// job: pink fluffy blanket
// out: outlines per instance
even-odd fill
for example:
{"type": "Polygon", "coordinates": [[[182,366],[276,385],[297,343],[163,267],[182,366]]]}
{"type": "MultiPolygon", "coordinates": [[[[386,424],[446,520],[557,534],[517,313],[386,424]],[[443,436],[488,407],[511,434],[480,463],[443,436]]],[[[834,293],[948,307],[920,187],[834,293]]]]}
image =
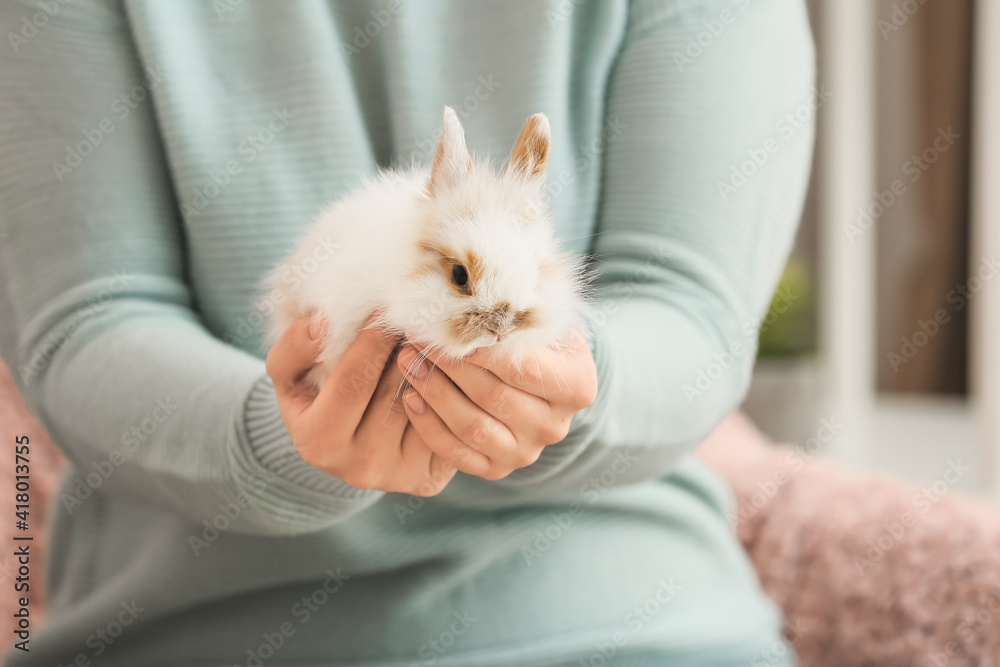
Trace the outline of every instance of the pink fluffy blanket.
{"type": "MultiPolygon", "coordinates": [[[[852,476],[805,453],[769,444],[739,412],[725,421],[697,451],[730,484],[737,502],[732,524],[758,572],[765,592],[782,607],[786,616],[786,634],[803,667],[974,666],[1000,665],[1000,510],[956,495],[908,485],[887,478],[852,476]]],[[[0,366],[0,419],[5,435],[28,434],[31,439],[31,531],[35,537],[31,614],[36,628],[44,617],[45,599],[38,557],[44,557],[45,500],[51,501],[63,460],[36,420],[28,412],[4,370],[0,366]]],[[[14,458],[5,456],[0,478],[0,497],[13,498],[14,458]]],[[[17,562],[9,555],[0,561],[0,585],[8,585],[17,575],[17,562]]],[[[13,596],[1,596],[0,610],[10,627],[15,603],[13,596]]],[[[16,530],[10,521],[2,523],[8,545],[16,530]]]]}
{"type": "Polygon", "coordinates": [[[793,448],[770,446],[745,417],[738,413],[725,421],[698,450],[698,455],[723,476],[731,486],[738,505],[733,524],[756,569],[766,593],[781,606],[787,619],[786,633],[804,667],[1000,666],[1000,510],[950,491],[943,480],[926,485],[911,485],[881,476],[855,476],[793,448]]]}

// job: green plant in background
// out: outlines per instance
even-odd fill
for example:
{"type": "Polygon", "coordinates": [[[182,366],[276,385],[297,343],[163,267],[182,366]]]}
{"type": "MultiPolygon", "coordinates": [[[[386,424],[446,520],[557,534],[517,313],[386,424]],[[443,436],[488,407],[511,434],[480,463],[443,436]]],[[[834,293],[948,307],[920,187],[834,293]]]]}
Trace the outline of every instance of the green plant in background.
{"type": "Polygon", "coordinates": [[[772,300],[767,314],[761,324],[758,352],[758,358],[776,358],[809,355],[816,350],[816,317],[813,281],[810,269],[805,261],[793,257],[786,266],[772,300]]]}

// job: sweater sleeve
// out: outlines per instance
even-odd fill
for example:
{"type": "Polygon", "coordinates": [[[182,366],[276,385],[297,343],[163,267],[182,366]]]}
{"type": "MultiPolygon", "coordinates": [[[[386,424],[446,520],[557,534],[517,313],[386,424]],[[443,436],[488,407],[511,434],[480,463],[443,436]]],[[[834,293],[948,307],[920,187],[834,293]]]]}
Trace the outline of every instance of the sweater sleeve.
{"type": "Polygon", "coordinates": [[[10,38],[0,51],[0,316],[0,351],[26,398],[72,463],[76,489],[60,498],[69,512],[92,493],[127,495],[200,524],[235,504],[243,508],[233,530],[263,534],[301,533],[336,524],[376,501],[381,493],[357,490],[303,462],[283,426],[262,360],[219,341],[200,322],[185,276],[185,237],[149,95],[166,72],[140,66],[120,1],[33,2],[0,3],[0,34],[10,38]]]}
{"type": "Polygon", "coordinates": [[[620,126],[618,136],[606,141],[600,214],[594,246],[597,304],[591,343],[599,373],[599,396],[592,406],[576,415],[567,439],[546,449],[537,462],[476,493],[479,500],[562,493],[576,494],[665,476],[681,457],[691,452],[744,397],[755,359],[758,328],[793,241],[807,185],[814,135],[814,107],[823,100],[814,91],[814,49],[804,4],[799,0],[717,0],[692,3],[670,0],[638,0],[631,5],[624,43],[607,86],[606,115],[620,126]]]}

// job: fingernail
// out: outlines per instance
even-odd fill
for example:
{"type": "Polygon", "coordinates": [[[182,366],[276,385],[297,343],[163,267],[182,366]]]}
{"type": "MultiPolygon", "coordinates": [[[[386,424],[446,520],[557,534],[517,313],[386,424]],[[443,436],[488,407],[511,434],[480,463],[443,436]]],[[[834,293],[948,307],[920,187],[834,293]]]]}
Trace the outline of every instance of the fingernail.
{"type": "Polygon", "coordinates": [[[310,339],[315,340],[320,336],[322,329],[322,322],[316,318],[312,318],[309,324],[308,329],[308,334],[310,339]]]}
{"type": "Polygon", "coordinates": [[[398,353],[398,358],[401,363],[406,367],[412,361],[415,354],[412,348],[408,346],[403,346],[398,353]]]}
{"type": "Polygon", "coordinates": [[[406,374],[410,377],[418,379],[423,378],[427,373],[428,369],[426,359],[420,359],[418,363],[414,364],[417,359],[417,352],[409,346],[400,353],[400,359],[406,374]]]}
{"type": "Polygon", "coordinates": [[[414,414],[423,414],[425,410],[425,406],[422,397],[415,391],[410,390],[404,395],[404,399],[407,405],[414,414]]]}

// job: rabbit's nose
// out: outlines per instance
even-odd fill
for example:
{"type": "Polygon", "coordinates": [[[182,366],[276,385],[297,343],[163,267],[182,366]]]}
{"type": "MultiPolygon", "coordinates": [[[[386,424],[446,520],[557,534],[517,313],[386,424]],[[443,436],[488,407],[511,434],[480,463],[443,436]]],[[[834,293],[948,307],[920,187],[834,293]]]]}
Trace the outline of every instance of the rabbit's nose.
{"type": "Polygon", "coordinates": [[[505,336],[509,333],[512,327],[512,317],[506,313],[501,314],[495,314],[489,318],[485,325],[487,330],[491,333],[496,335],[498,342],[502,341],[505,336]]]}
{"type": "Polygon", "coordinates": [[[501,319],[492,319],[485,325],[488,331],[498,336],[498,338],[505,336],[509,331],[511,327],[511,321],[507,318],[503,318],[501,319]]]}
{"type": "Polygon", "coordinates": [[[505,302],[501,302],[492,308],[489,312],[485,322],[485,329],[496,336],[499,343],[509,332],[513,324],[513,313],[509,303],[505,302]]]}

